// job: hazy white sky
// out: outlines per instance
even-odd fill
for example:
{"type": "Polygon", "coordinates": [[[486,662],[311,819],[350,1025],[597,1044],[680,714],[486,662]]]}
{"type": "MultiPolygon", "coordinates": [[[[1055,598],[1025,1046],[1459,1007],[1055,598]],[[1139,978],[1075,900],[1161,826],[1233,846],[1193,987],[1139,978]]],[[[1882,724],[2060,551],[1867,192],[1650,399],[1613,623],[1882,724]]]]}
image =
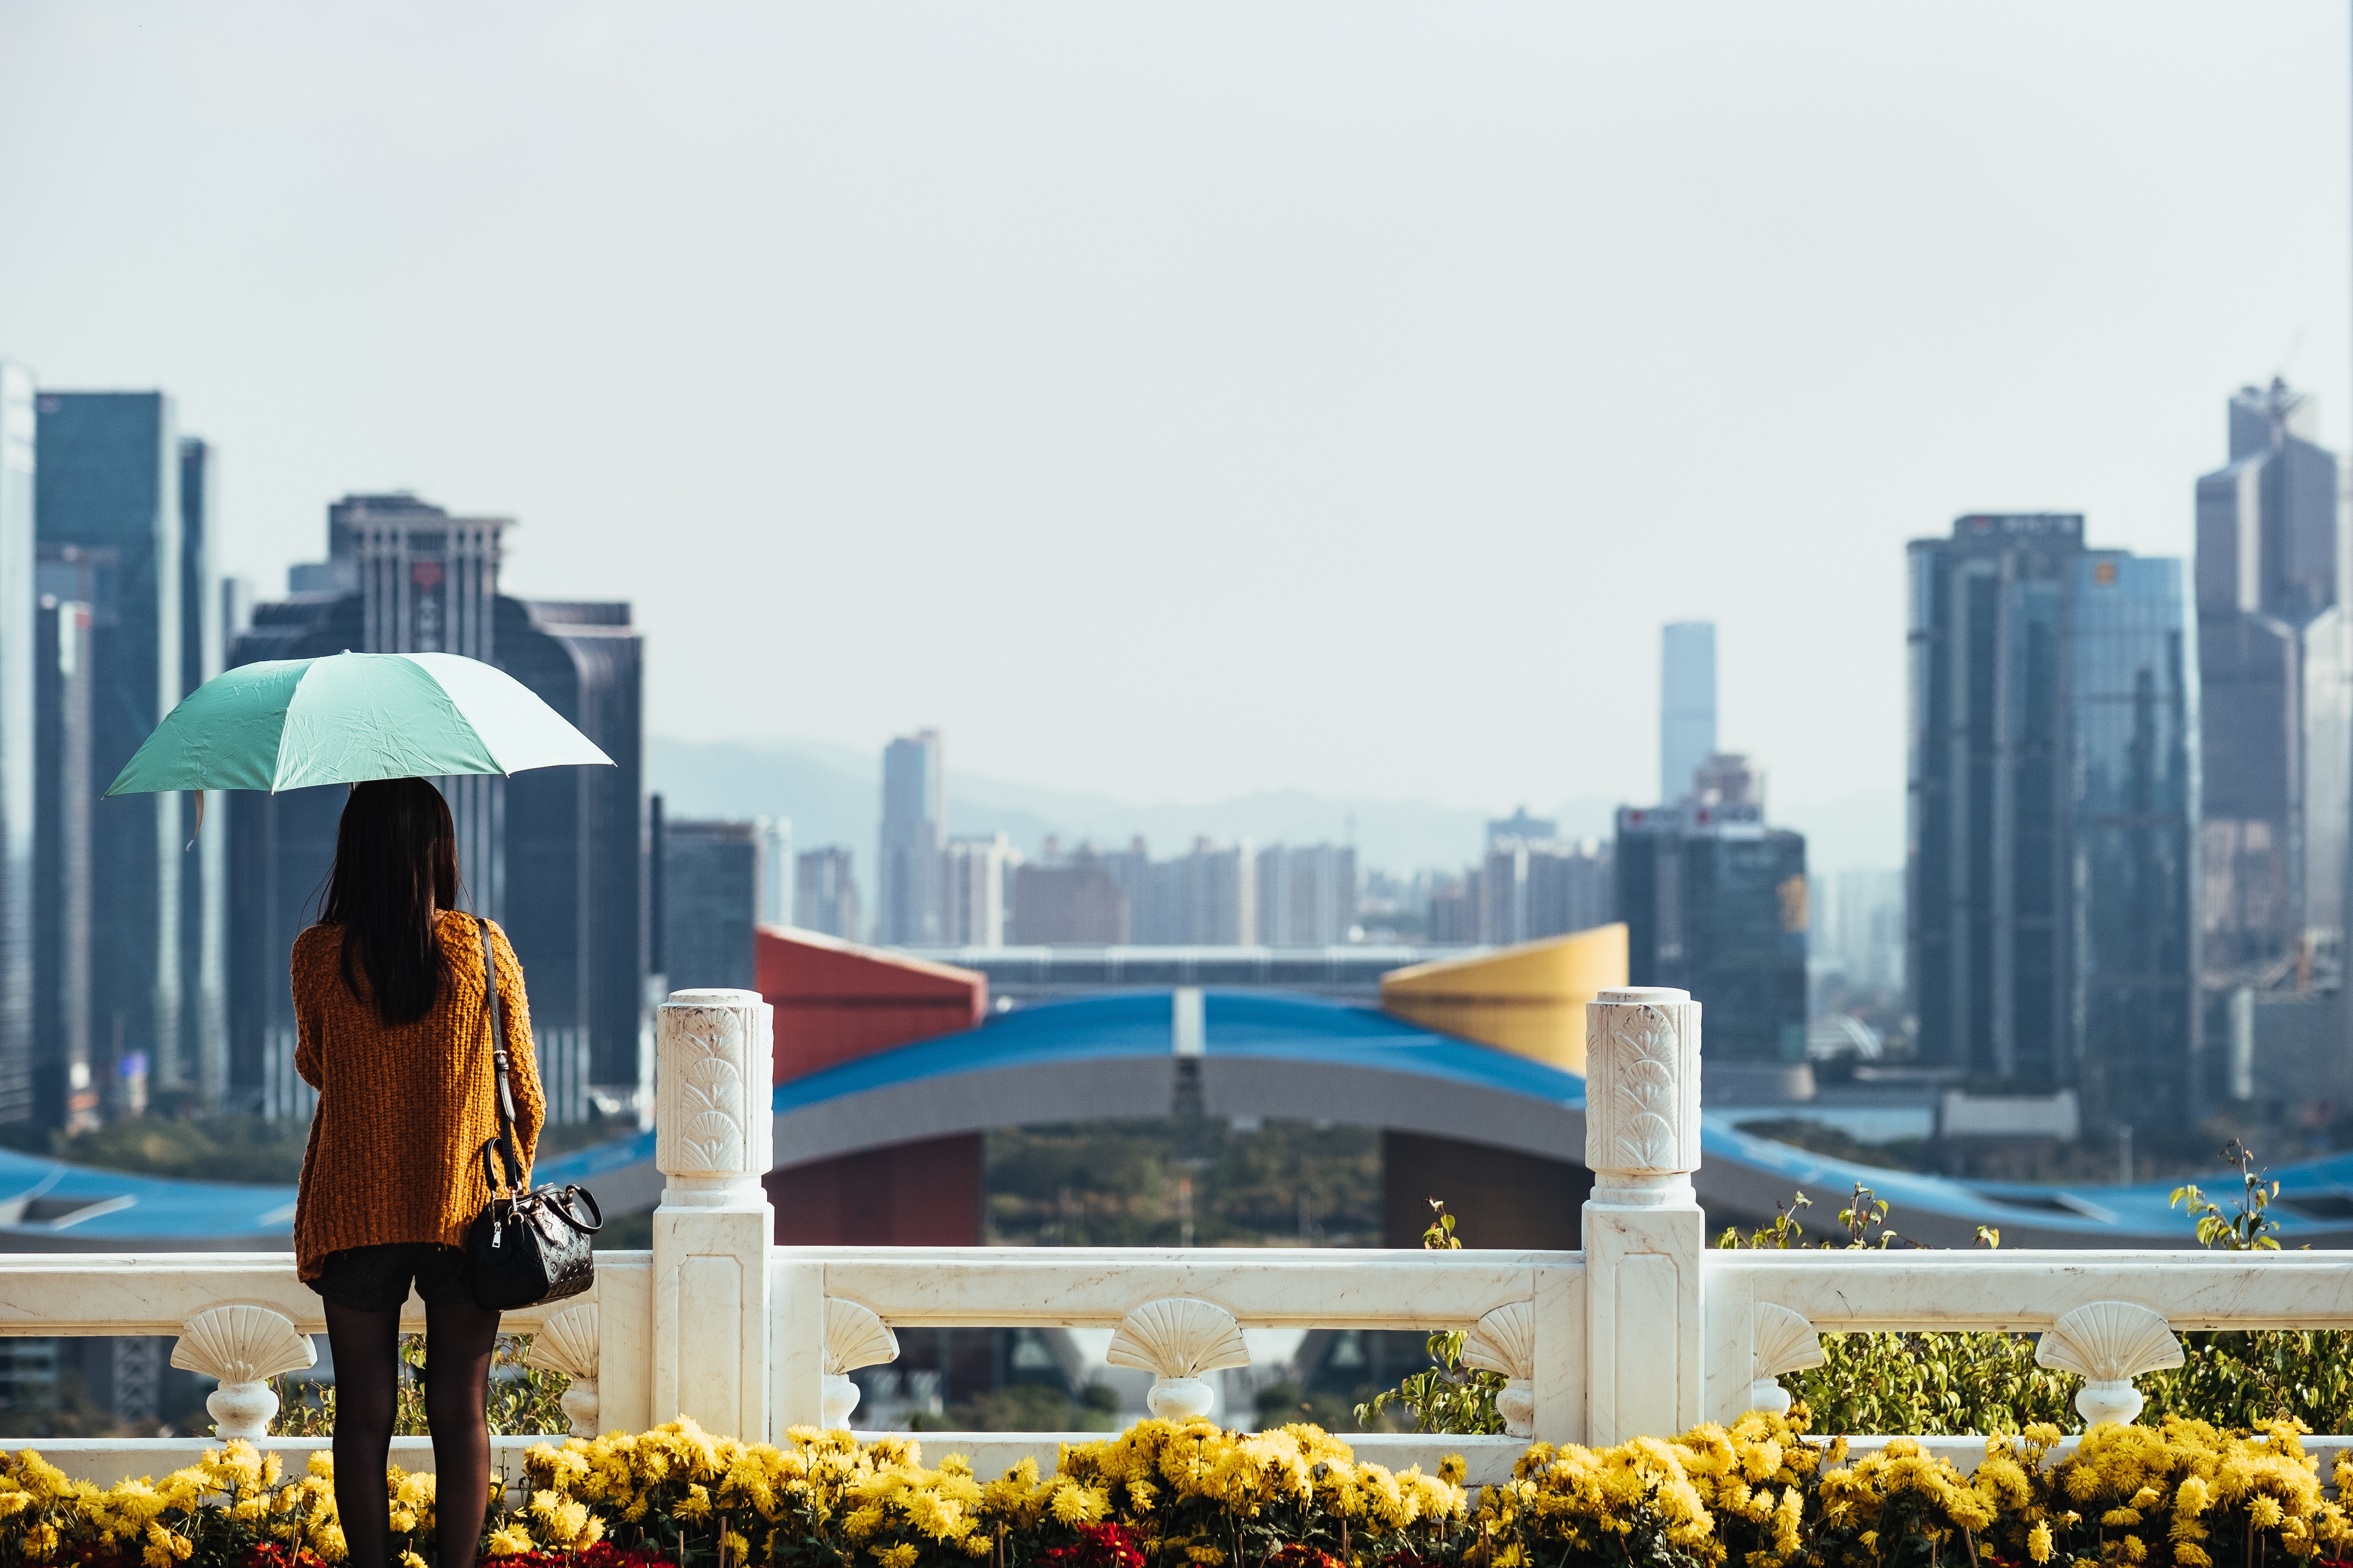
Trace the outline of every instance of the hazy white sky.
{"type": "Polygon", "coordinates": [[[1902,543],[1974,509],[2083,509],[2095,542],[2172,553],[2187,548],[2192,477],[2220,461],[2226,394],[2278,370],[2317,389],[2331,444],[2348,433],[2348,35],[2343,5],[88,5],[0,4],[0,347],[56,387],[164,386],[223,454],[230,564],[276,591],[286,563],[321,552],[325,501],[347,489],[406,485],[456,509],[514,513],[512,591],[634,600],[649,640],[649,726],[685,738],[808,736],[864,747],[923,722],[949,731],[951,766],[1155,799],[1293,785],[1494,805],[1655,791],[1657,626],[1675,617],[1721,622],[1725,742],[1760,753],[1784,802],[1901,790],[1902,543]]]}

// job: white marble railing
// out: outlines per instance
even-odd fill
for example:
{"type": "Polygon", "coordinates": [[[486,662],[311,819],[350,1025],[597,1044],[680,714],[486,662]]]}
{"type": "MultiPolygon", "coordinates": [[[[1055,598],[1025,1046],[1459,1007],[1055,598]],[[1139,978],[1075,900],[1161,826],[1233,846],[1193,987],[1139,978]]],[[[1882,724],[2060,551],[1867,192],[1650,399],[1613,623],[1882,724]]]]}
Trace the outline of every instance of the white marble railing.
{"type": "MultiPolygon", "coordinates": [[[[1786,1403],[1777,1375],[1820,1362],[1820,1330],[1995,1328],[2042,1333],[2042,1360],[2086,1377],[2078,1407],[2090,1418],[2126,1418],[2140,1406],[2132,1378],[2180,1362],[2177,1329],[2353,1327],[2353,1254],[1733,1251],[1707,1248],[1690,1177],[1698,1164],[1699,1006],[1679,991],[1608,992],[1589,1008],[1586,1163],[1595,1174],[1580,1252],[779,1247],[761,1178],[770,1167],[770,1008],[751,992],[678,992],[661,1010],[658,1163],[667,1181],[649,1252],[602,1254],[590,1294],[507,1318],[511,1329],[537,1331],[533,1358],[575,1379],[565,1406],[576,1431],[638,1429],[685,1415],[712,1431],[768,1436],[796,1424],[854,1425],[851,1371],[897,1358],[896,1330],[949,1326],[1111,1328],[1110,1362],[1152,1372],[1151,1408],[1168,1415],[1211,1408],[1204,1374],[1248,1363],[1245,1328],[1467,1329],[1466,1361],[1505,1374],[1506,1438],[1366,1438],[1366,1452],[1402,1464],[1464,1451],[1475,1479],[1499,1479],[1527,1438],[1602,1444],[1786,1403]]],[[[0,1260],[0,1334],[179,1334],[174,1362],[222,1379],[213,1407],[223,1435],[262,1428],[268,1375],[308,1364],[320,1307],[282,1254],[124,1257],[37,1255],[0,1260]]],[[[168,1466],[171,1444],[49,1444],[62,1462],[95,1478],[168,1466]]],[[[1052,1449],[1052,1436],[947,1437],[983,1467],[1052,1449]]]]}

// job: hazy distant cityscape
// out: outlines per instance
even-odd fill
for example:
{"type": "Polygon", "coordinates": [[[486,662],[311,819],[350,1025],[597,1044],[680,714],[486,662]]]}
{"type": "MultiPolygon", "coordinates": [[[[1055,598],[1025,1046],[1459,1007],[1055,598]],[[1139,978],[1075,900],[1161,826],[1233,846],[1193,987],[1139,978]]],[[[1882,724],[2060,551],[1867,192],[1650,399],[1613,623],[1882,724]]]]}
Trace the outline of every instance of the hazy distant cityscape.
{"type": "Polygon", "coordinates": [[[349,649],[460,651],[507,668],[622,763],[617,770],[449,781],[471,899],[506,923],[529,969],[541,1061],[558,1120],[643,1113],[648,1000],[668,985],[752,985],[752,929],[775,924],[987,969],[1008,949],[1118,948],[1442,950],[1503,947],[1624,922],[1632,981],[1685,986],[1707,1005],[1719,1093],[1884,1150],[1957,1131],[2105,1147],[2120,1164],[2225,1112],[2315,1142],[2333,1140],[2348,1034],[2338,997],[2353,797],[2353,636],[2339,463],[2311,438],[2311,400],[2278,380],[2227,400],[2228,463],[2196,482],[2194,563],[2100,549],[2073,513],[1970,514],[1909,547],[1909,866],[1810,874],[1805,837],[1772,820],[1763,760],[1718,750],[1717,628],[1702,620],[1661,628],[1658,801],[1620,803],[1607,832],[1576,832],[1523,805],[1487,818],[1482,852],[1459,864],[1373,864],[1346,814],[1318,835],[1276,839],[950,829],[951,738],[920,728],[881,745],[871,839],[797,843],[789,787],[757,817],[674,815],[647,784],[642,633],[628,603],[521,601],[499,591],[504,518],[458,513],[410,493],[349,494],[327,508],[322,560],[294,566],[280,596],[218,575],[212,447],[179,431],[164,394],[51,392],[8,366],[0,531],[19,604],[5,647],[7,1010],[0,1016],[0,1121],[69,1133],[162,1103],[301,1116],[282,955],[308,919],[332,841],[336,791],[232,795],[198,832],[192,800],[94,797],[172,702],[224,667],[349,649]]]}

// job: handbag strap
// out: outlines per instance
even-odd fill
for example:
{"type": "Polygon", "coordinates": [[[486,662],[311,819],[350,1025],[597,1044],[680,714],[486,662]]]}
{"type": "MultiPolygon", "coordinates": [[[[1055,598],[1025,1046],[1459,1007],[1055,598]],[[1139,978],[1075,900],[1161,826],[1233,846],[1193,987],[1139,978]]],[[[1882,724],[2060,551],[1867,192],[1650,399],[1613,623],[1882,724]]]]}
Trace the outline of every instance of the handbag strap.
{"type": "Polygon", "coordinates": [[[513,1146],[514,1131],[508,1049],[488,922],[480,914],[475,917],[483,965],[486,1009],[491,1045],[495,1082],[494,1103],[498,1123],[498,1134],[485,1142],[480,1152],[486,1183],[495,1195],[510,1189],[520,1192],[524,1184],[524,1175],[513,1146]],[[504,1167],[506,1179],[502,1185],[491,1158],[495,1148],[504,1167]]]}

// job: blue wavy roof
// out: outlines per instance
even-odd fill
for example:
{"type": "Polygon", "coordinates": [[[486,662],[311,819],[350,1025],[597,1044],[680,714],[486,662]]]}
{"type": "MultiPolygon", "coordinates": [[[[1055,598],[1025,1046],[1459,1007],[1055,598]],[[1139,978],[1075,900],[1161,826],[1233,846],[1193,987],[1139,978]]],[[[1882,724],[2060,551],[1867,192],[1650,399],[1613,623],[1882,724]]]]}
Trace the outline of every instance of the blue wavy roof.
{"type": "MultiPolygon", "coordinates": [[[[1266,991],[1209,992],[1205,998],[1204,1050],[1209,1058],[1253,1058],[1391,1070],[1582,1110],[1586,1081],[1577,1074],[1412,1026],[1370,1008],[1266,991]]],[[[2173,1183],[2068,1188],[1962,1182],[1841,1162],[1740,1131],[1720,1114],[1704,1116],[1703,1151],[1706,1163],[1745,1167],[1757,1180],[1809,1189],[1819,1204],[1810,1230],[1820,1236],[1841,1198],[1860,1180],[1893,1204],[1899,1230],[1906,1212],[1999,1221],[2006,1217],[2088,1240],[2126,1231],[2187,1236],[2179,1212],[2168,1206],[2173,1183]]],[[[1100,995],[1030,1005],[992,1016],[977,1027],[848,1062],[776,1088],[773,1105],[779,1115],[870,1092],[974,1071],[1121,1058],[1166,1058],[1171,1051],[1171,994],[1165,991],[1100,995]]],[[[34,1193],[48,1200],[116,1200],[66,1223],[79,1247],[102,1246],[108,1237],[274,1247],[290,1239],[294,1188],[169,1180],[91,1169],[0,1150],[0,1204],[34,1193]]],[[[2333,1205],[2353,1217],[2353,1152],[2274,1170],[2284,1198],[2333,1205]]],[[[648,1132],[545,1161],[540,1180],[594,1184],[599,1175],[648,1163],[655,1137],[648,1132]]],[[[2287,1243],[2333,1227],[2288,1209],[2274,1209],[2287,1243]]],[[[0,1226],[0,1234],[47,1227],[0,1226]]]]}

